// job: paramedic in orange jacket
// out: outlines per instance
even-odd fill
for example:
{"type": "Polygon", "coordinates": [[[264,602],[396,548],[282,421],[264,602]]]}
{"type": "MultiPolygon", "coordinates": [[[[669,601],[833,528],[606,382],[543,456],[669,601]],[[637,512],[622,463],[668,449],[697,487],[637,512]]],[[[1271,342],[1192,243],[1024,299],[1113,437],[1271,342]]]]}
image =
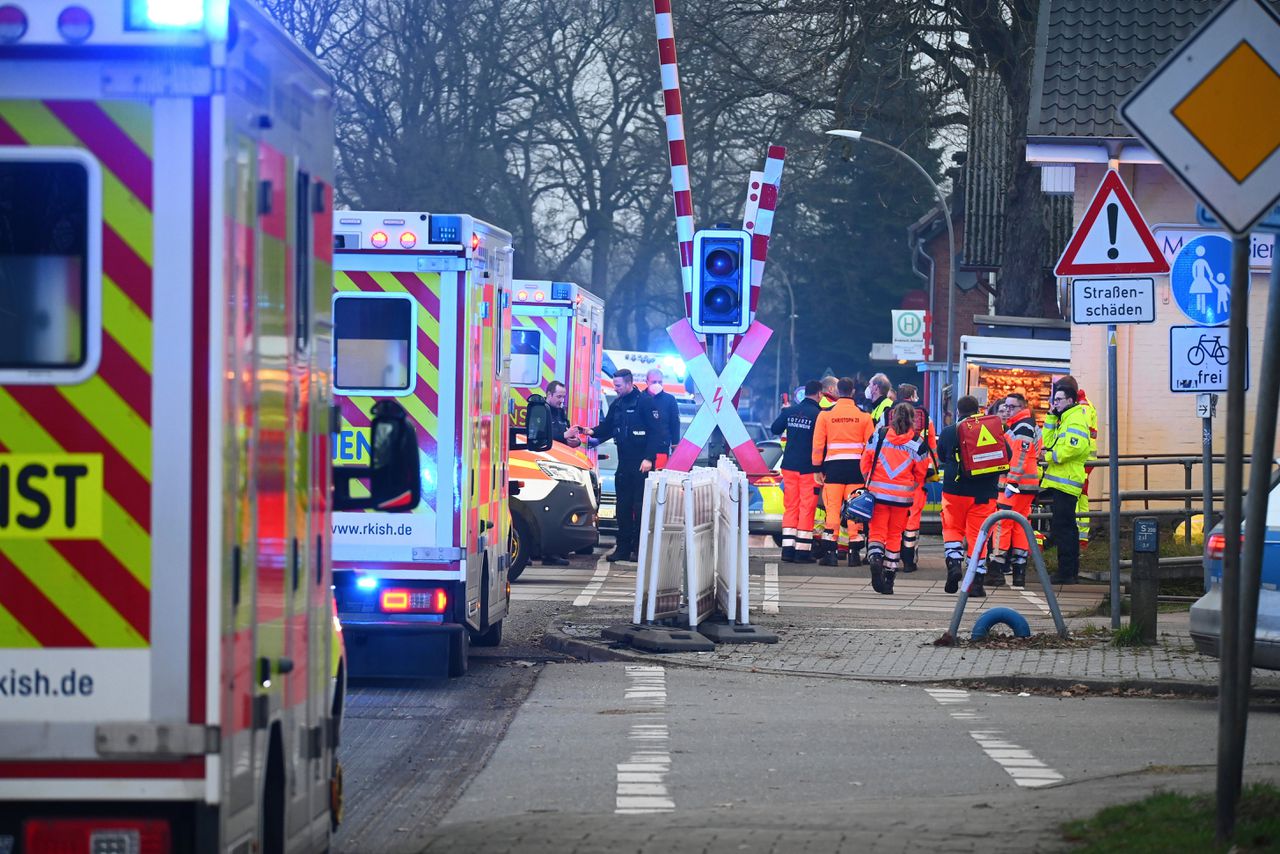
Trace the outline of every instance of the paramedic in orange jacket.
{"type": "MultiPolygon", "coordinates": [[[[931,419],[927,410],[920,404],[917,387],[910,384],[900,384],[897,391],[897,401],[911,403],[915,414],[915,430],[924,441],[924,446],[930,460],[930,476],[938,470],[937,453],[937,437],[936,428],[931,419]]],[[[921,488],[917,490],[903,538],[902,551],[902,572],[907,573],[915,572],[918,567],[918,547],[922,513],[927,499],[925,484],[921,484],[921,488]]]]}
{"type": "MultiPolygon", "coordinates": [[[[960,456],[960,441],[957,423],[943,429],[939,438],[939,457],[943,470],[942,523],[947,573],[944,590],[948,593],[956,593],[964,577],[966,557],[971,556],[981,526],[995,510],[1000,478],[999,472],[976,475],[965,474],[960,456]]],[[[981,408],[976,398],[966,394],[957,401],[957,412],[961,421],[979,415],[981,408]]],[[[980,556],[975,577],[969,589],[970,597],[985,597],[984,578],[987,564],[980,556]]]]}
{"type": "MultiPolygon", "coordinates": [[[[1025,517],[1029,516],[1035,497],[1039,490],[1040,474],[1038,460],[1041,444],[1034,416],[1029,408],[1025,397],[1019,393],[1011,393],[1002,405],[1001,415],[1006,423],[1005,438],[1010,450],[1010,468],[1002,477],[1001,492],[997,500],[998,510],[1014,510],[1025,517]]],[[[1003,573],[1006,556],[1012,548],[1008,563],[1012,573],[1012,587],[1025,588],[1025,577],[1029,556],[1029,546],[1025,530],[1015,523],[1000,522],[994,533],[994,552],[987,567],[992,575],[1003,573]]]]}
{"type": "Polygon", "coordinates": [[[915,411],[911,404],[903,402],[895,405],[887,414],[887,424],[868,443],[862,457],[861,470],[875,503],[869,526],[867,552],[873,588],[878,593],[892,596],[895,575],[901,564],[902,541],[916,492],[924,486],[929,467],[928,447],[915,429],[915,411]]]}
{"type": "Polygon", "coordinates": [[[858,408],[853,398],[855,387],[853,380],[847,377],[839,380],[837,387],[839,397],[833,407],[820,413],[815,423],[811,457],[813,465],[820,468],[814,479],[823,489],[824,510],[826,515],[819,564],[826,566],[837,566],[841,557],[846,558],[848,567],[861,565],[862,536],[857,523],[852,521],[842,530],[840,523],[844,502],[862,485],[863,479],[860,463],[866,443],[874,431],[871,417],[858,408]]]}

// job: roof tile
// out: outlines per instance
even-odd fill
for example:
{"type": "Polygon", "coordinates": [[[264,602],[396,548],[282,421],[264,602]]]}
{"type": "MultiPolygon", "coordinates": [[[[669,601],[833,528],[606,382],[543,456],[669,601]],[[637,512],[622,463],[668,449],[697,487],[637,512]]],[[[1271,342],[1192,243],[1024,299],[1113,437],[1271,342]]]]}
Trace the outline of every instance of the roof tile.
{"type": "MultiPolygon", "coordinates": [[[[1107,138],[1132,137],[1132,133],[1120,119],[1117,108],[1127,95],[1213,11],[1219,0],[1041,0],[1048,7],[1041,10],[1041,32],[1035,57],[1038,91],[1033,92],[1028,128],[1028,135],[1107,138]]],[[[1266,1],[1280,12],[1280,0],[1266,1]]]]}

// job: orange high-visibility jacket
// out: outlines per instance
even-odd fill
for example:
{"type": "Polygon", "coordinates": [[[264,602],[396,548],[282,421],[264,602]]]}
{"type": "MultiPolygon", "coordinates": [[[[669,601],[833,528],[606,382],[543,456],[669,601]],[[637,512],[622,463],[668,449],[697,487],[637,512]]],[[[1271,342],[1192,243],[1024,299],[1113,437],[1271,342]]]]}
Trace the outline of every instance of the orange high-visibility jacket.
{"type": "Polygon", "coordinates": [[[840,398],[832,408],[821,412],[818,416],[815,424],[812,449],[812,462],[814,466],[822,466],[824,462],[836,462],[841,461],[856,462],[861,459],[867,442],[874,433],[874,424],[870,415],[860,410],[851,398],[840,398]]]}
{"type": "Polygon", "coordinates": [[[1001,476],[1001,490],[1012,488],[1014,492],[1035,493],[1039,491],[1040,476],[1038,458],[1041,448],[1041,442],[1037,433],[1034,416],[1029,409],[1025,408],[1010,418],[1005,433],[1005,438],[1010,450],[1010,468],[1001,476]]]}
{"type": "Polygon", "coordinates": [[[914,431],[907,434],[896,433],[885,428],[875,435],[868,443],[862,459],[861,468],[869,490],[877,502],[905,506],[909,506],[913,503],[916,491],[926,482],[929,466],[929,454],[923,439],[914,431]],[[879,458],[875,458],[879,447],[879,458]]]}

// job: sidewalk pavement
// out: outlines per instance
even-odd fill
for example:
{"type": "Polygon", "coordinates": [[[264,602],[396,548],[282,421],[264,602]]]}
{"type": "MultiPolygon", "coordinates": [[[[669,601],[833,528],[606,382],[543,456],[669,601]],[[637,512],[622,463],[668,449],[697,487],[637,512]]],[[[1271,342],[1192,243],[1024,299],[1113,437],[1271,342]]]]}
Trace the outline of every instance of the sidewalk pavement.
{"type": "MultiPolygon", "coordinates": [[[[549,625],[545,645],[577,657],[591,659],[657,660],[677,665],[902,682],[954,681],[1022,689],[1066,689],[1080,684],[1095,692],[1120,689],[1204,695],[1217,694],[1219,660],[1197,653],[1188,631],[1188,612],[1160,613],[1158,643],[1150,647],[1118,647],[1111,645],[1108,617],[1072,616],[1073,603],[1098,602],[1105,588],[1083,584],[1059,590],[1071,640],[1059,640],[1047,615],[1027,608],[1034,636],[1024,641],[1008,638],[949,646],[934,646],[948,626],[955,597],[940,591],[945,572],[941,560],[924,559],[909,583],[929,590],[911,597],[867,595],[835,608],[788,606],[784,596],[778,613],[763,613],[755,599],[750,622],[779,635],[778,644],[720,644],[714,652],[649,654],[614,644],[600,635],[604,627],[630,622],[629,608],[586,608],[549,625]]],[[[1044,592],[1029,580],[1027,593],[1015,595],[1008,587],[985,600],[972,599],[962,622],[961,638],[965,640],[980,610],[1000,604],[1017,605],[1025,595],[1037,600],[1044,592]]],[[[1280,698],[1280,672],[1254,670],[1255,695],[1280,698]]],[[[752,557],[753,589],[766,564],[775,561],[768,553],[752,557]]],[[[864,568],[842,571],[845,583],[863,585],[864,568]]],[[[791,575],[813,571],[808,567],[782,564],[791,575]]]]}
{"type": "MultiPolygon", "coordinates": [[[[1192,793],[1212,792],[1216,775],[1213,767],[1165,768],[1150,771],[1082,780],[1038,789],[942,797],[832,802],[770,808],[689,810],[658,816],[596,815],[549,813],[440,826],[422,852],[505,854],[613,854],[620,851],[659,854],[675,850],[713,854],[840,854],[870,851],[883,852],[951,851],[989,854],[1070,851],[1074,846],[1062,837],[1061,823],[1090,816],[1105,807],[1143,798],[1160,789],[1192,793]]],[[[1252,767],[1246,770],[1246,782],[1276,778],[1275,766],[1252,767]]]]}

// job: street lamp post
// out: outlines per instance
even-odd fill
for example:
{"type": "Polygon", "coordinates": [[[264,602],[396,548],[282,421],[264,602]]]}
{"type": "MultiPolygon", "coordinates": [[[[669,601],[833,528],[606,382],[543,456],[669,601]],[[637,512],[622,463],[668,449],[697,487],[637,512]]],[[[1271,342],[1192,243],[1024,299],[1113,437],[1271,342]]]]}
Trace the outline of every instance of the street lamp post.
{"type": "Polygon", "coordinates": [[[927,180],[937,196],[946,222],[948,235],[948,263],[947,267],[948,295],[946,355],[948,381],[952,386],[952,411],[954,415],[960,383],[955,375],[952,344],[954,325],[955,260],[955,242],[953,225],[946,199],[941,190],[929,174],[914,158],[892,145],[865,135],[861,131],[843,129],[827,130],[827,134],[879,146],[895,153],[907,160],[927,180]]]}
{"type": "Polygon", "coordinates": [[[790,334],[789,338],[790,354],[790,385],[793,389],[798,386],[797,361],[795,342],[795,322],[797,318],[794,294],[792,286],[787,278],[783,276],[783,282],[788,290],[790,313],[789,311],[790,334]]]}

